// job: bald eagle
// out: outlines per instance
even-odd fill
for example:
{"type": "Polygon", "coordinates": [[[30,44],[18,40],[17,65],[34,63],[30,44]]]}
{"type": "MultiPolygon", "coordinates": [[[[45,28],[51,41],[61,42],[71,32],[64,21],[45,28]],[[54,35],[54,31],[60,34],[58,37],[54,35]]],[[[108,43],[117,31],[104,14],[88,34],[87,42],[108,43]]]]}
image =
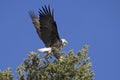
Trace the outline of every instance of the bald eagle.
{"type": "Polygon", "coordinates": [[[41,9],[39,9],[39,18],[33,13],[35,12],[30,11],[29,14],[31,18],[37,33],[40,39],[42,40],[46,47],[44,48],[42,48],[38,49],[38,52],[43,52],[52,53],[58,60],[60,57],[59,51],[62,49],[60,48],[62,48],[68,43],[67,40],[63,39],[60,39],[57,28],[56,20],[55,22],[54,17],[54,11],[52,10],[51,12],[49,4],[48,7],[46,5],[41,7],[43,8],[41,9]]]}

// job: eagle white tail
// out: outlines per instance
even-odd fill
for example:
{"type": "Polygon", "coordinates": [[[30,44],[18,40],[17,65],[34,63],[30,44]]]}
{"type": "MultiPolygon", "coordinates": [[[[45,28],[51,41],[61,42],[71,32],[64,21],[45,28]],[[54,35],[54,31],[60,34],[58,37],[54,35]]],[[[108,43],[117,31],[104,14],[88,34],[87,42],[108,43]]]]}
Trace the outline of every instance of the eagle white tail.
{"type": "Polygon", "coordinates": [[[51,53],[51,49],[52,50],[49,46],[48,48],[42,48],[38,49],[38,52],[43,53],[41,52],[46,52],[51,53]]]}

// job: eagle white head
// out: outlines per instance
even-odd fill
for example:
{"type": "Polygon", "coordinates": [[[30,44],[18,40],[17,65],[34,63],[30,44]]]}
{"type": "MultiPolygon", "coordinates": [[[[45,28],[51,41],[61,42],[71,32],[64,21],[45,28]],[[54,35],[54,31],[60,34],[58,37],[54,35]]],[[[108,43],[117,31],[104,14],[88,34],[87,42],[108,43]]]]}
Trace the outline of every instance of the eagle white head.
{"type": "Polygon", "coordinates": [[[62,45],[63,47],[67,45],[68,43],[69,42],[65,39],[61,39],[62,43],[62,45]]]}

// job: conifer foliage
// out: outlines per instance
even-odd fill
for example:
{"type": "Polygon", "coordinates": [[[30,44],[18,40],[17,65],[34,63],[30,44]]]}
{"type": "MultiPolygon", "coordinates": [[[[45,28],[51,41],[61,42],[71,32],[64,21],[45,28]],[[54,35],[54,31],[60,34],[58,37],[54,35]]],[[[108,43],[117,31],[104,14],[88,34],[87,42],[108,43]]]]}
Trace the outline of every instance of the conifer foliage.
{"type": "Polygon", "coordinates": [[[13,75],[10,68],[8,68],[4,71],[0,71],[0,80],[13,80],[13,75]]]}
{"type": "MultiPolygon", "coordinates": [[[[62,54],[65,55],[60,59],[62,60],[55,59],[54,61],[52,58],[46,59],[45,58],[40,56],[41,55],[35,52],[31,52],[28,57],[24,60],[23,64],[20,64],[17,69],[18,78],[16,79],[21,80],[94,80],[93,75],[94,77],[94,73],[92,69],[91,68],[92,65],[90,61],[90,57],[88,55],[88,46],[85,46],[81,49],[83,50],[78,51],[78,53],[76,54],[72,51],[74,50],[72,50],[67,53],[62,54]]],[[[6,77],[7,78],[2,80],[6,80],[13,80],[13,76],[11,72],[8,70],[7,70],[3,72],[0,72],[0,80],[4,77],[6,77]],[[3,74],[7,75],[9,76],[4,76],[3,74]]]]}
{"type": "Polygon", "coordinates": [[[88,51],[88,47],[86,46],[84,46],[82,50],[77,53],[77,55],[75,55],[73,51],[69,51],[67,55],[66,56],[61,59],[63,60],[57,60],[51,61],[47,60],[47,61],[42,59],[38,56],[40,55],[33,52],[29,55],[29,57],[25,59],[23,64],[22,64],[18,67],[17,71],[19,75],[18,80],[93,80],[93,76],[94,74],[92,70],[91,69],[92,63],[91,65],[90,58],[89,58],[87,53],[88,51]]]}

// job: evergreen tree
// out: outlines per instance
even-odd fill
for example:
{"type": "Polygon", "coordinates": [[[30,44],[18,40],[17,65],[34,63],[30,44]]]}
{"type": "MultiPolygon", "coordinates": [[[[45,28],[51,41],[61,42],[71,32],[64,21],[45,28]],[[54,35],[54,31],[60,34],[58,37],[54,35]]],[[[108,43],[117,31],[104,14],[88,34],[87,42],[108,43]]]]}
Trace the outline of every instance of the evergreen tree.
{"type": "MultiPolygon", "coordinates": [[[[73,51],[74,50],[72,50],[67,53],[61,53],[60,51],[60,54],[65,55],[59,60],[57,59],[53,60],[53,57],[48,57],[47,60],[45,55],[45,57],[41,57],[41,55],[35,52],[31,52],[28,57],[24,60],[23,64],[20,64],[17,69],[18,78],[16,79],[21,80],[94,80],[94,77],[93,79],[94,74],[93,70],[91,68],[92,65],[90,61],[90,56],[89,58],[87,51],[88,53],[88,46],[85,46],[81,49],[83,50],[77,51],[79,52],[75,55],[73,51]]],[[[0,72],[0,80],[13,80],[13,76],[9,69],[6,70],[2,72],[0,72]]]]}
{"type": "Polygon", "coordinates": [[[4,71],[0,71],[0,80],[13,80],[13,73],[12,75],[11,70],[12,69],[8,68],[4,71]]]}

